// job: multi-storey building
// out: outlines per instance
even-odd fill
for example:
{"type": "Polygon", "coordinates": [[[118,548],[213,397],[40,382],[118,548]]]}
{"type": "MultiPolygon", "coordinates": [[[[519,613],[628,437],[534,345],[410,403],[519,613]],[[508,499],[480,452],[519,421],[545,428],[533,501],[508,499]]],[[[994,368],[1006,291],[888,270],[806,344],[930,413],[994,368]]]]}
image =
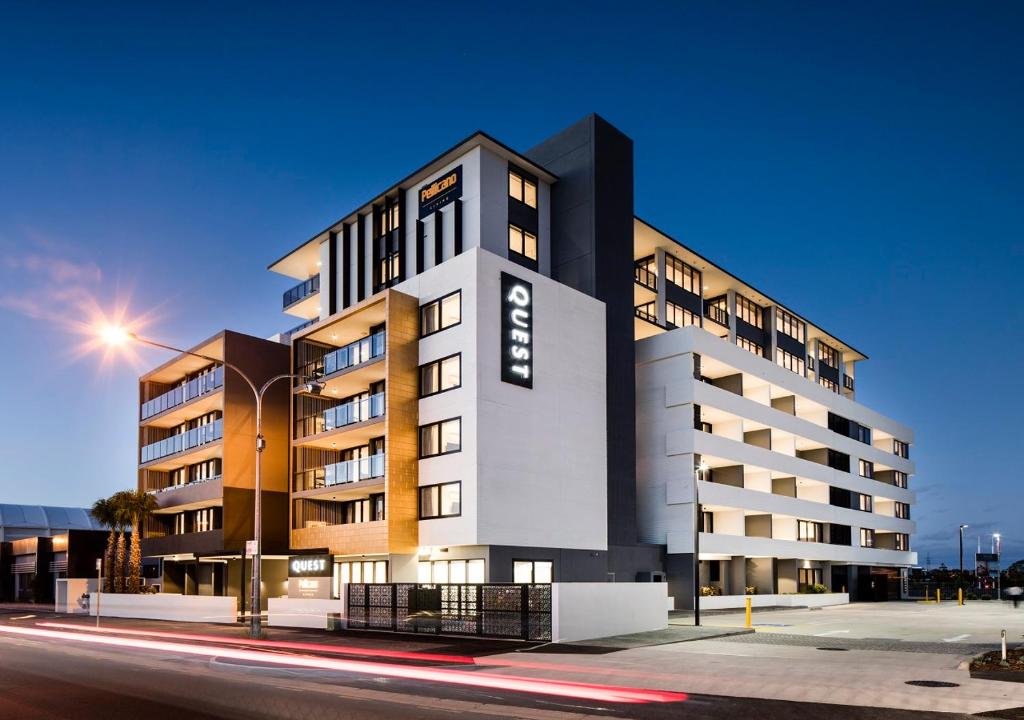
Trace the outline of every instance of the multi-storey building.
{"type": "MultiPolygon", "coordinates": [[[[910,549],[909,429],[854,402],[854,369],[863,354],[641,220],[633,212],[633,141],[593,114],[522,154],[478,132],[338,219],[269,266],[299,283],[284,294],[284,311],[304,321],[280,337],[283,371],[296,375],[285,404],[288,452],[268,474],[280,500],[277,517],[292,552],[333,555],[335,596],[348,581],[508,582],[668,580],[678,608],[692,604],[696,490],[700,489],[699,584],[727,593],[796,591],[819,583],[863,598],[916,560],[910,549]]],[[[143,457],[146,487],[175,486],[169,473],[208,458],[193,448],[189,457],[143,457]]],[[[162,384],[143,394],[146,401],[205,368],[180,357],[145,380],[162,384]]],[[[161,434],[143,436],[145,447],[208,411],[209,400],[196,399],[188,413],[164,410],[161,434]]],[[[230,502],[218,492],[172,504],[161,498],[166,513],[230,502]]],[[[241,513],[239,531],[208,549],[210,555],[236,557],[246,532],[241,513]]],[[[179,539],[148,539],[166,557],[180,558],[179,539]]],[[[234,431],[224,425],[225,453],[234,431]]]]}
{"type": "Polygon", "coordinates": [[[632,142],[608,123],[593,115],[522,155],[478,132],[335,222],[269,267],[300,282],[285,294],[285,310],[307,321],[290,335],[292,372],[322,378],[327,390],[317,397],[295,390],[292,405],[290,533],[292,550],[328,552],[336,558],[335,589],[348,580],[426,581],[635,580],[667,575],[680,608],[692,602],[695,481],[701,489],[700,584],[727,593],[790,592],[819,583],[863,598],[916,560],[910,546],[909,429],[854,402],[854,366],[864,355],[642,221],[633,214],[632,142]]]}
{"type": "Polygon", "coordinates": [[[907,455],[912,436],[910,429],[855,402],[854,367],[865,355],[644,222],[636,221],[638,475],[642,540],[666,545],[666,563],[675,596],[691,592],[695,518],[699,528],[700,584],[707,591],[741,596],[751,587],[760,593],[797,592],[819,584],[861,599],[882,599],[898,591],[899,569],[917,563],[908,541],[915,527],[909,515],[914,496],[907,486],[914,469],[907,455]],[[696,483],[701,514],[697,519],[694,509],[696,483]]]}
{"type": "MultiPolygon", "coordinates": [[[[239,371],[258,386],[288,369],[288,348],[282,344],[224,330],[142,376],[139,381],[139,488],[153,493],[159,506],[144,528],[142,555],[158,562],[158,582],[164,592],[238,596],[244,610],[247,567],[243,562],[245,542],[253,537],[256,429],[254,393],[239,371]]],[[[263,550],[265,557],[263,581],[270,595],[281,594],[286,585],[287,521],[288,386],[281,381],[267,391],[263,405],[263,434],[268,443],[262,459],[263,550]]]]}

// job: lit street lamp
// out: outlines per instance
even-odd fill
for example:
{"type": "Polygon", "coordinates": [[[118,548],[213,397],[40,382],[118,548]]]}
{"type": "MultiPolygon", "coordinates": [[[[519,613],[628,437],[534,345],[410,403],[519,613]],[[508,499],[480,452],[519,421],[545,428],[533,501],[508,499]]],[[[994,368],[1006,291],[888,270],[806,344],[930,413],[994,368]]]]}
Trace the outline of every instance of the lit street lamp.
{"type": "Polygon", "coordinates": [[[993,547],[992,551],[996,556],[997,593],[997,600],[1001,600],[1001,561],[1000,557],[1001,551],[1001,533],[993,533],[993,547]]]}
{"type": "MultiPolygon", "coordinates": [[[[132,341],[181,354],[188,355],[223,365],[232,370],[247,383],[253,393],[256,404],[256,450],[254,516],[254,532],[255,550],[252,561],[249,635],[252,639],[261,638],[261,534],[262,526],[261,503],[261,458],[267,442],[262,434],[262,406],[264,395],[271,385],[280,380],[289,378],[305,380],[304,376],[289,373],[276,375],[268,380],[259,388],[242,370],[224,360],[186,350],[141,337],[134,333],[117,326],[108,326],[101,331],[102,338],[110,345],[119,345],[132,341]]],[[[305,392],[319,395],[325,387],[322,383],[313,380],[305,381],[302,387],[305,392]]]]}
{"type": "Polygon", "coordinates": [[[706,462],[701,461],[694,469],[694,537],[693,560],[694,612],[694,626],[700,626],[700,597],[699,564],[700,522],[702,518],[702,513],[699,498],[698,480],[708,471],[709,467],[706,462]]]}

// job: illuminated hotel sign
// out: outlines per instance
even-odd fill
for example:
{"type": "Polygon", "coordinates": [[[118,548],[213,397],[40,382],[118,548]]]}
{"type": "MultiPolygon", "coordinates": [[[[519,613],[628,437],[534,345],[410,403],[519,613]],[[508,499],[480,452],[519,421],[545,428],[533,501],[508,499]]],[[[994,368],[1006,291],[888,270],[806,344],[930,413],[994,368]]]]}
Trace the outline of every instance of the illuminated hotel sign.
{"type": "Polygon", "coordinates": [[[419,188],[419,219],[424,218],[458,198],[462,196],[461,181],[461,165],[419,188]]]}
{"type": "Polygon", "coordinates": [[[532,283],[521,280],[507,273],[501,272],[501,365],[502,381],[532,389],[533,385],[533,296],[532,283]]]}
{"type": "Polygon", "coordinates": [[[288,569],[289,577],[330,577],[333,573],[332,559],[331,555],[306,555],[304,556],[292,556],[289,560],[288,569]]]}

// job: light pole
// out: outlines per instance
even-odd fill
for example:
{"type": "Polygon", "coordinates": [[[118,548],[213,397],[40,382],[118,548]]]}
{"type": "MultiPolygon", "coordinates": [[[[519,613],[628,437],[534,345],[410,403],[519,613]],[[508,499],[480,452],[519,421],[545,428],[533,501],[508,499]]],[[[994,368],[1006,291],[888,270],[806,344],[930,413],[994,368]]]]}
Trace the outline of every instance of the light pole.
{"type": "Polygon", "coordinates": [[[997,600],[1001,600],[1001,562],[1000,558],[1001,544],[1001,533],[993,533],[993,552],[996,557],[997,589],[997,600]]]}
{"type": "Polygon", "coordinates": [[[963,546],[964,530],[970,527],[966,524],[961,524],[959,527],[959,538],[960,560],[960,565],[959,584],[962,592],[964,588],[964,571],[963,546]]]}
{"type": "Polygon", "coordinates": [[[694,520],[693,524],[694,532],[693,565],[692,571],[693,575],[694,601],[694,626],[700,626],[700,599],[699,566],[700,521],[702,517],[701,506],[699,500],[699,490],[698,485],[702,475],[708,471],[708,465],[702,461],[694,467],[694,520]]]}
{"type": "Polygon", "coordinates": [[[223,365],[232,370],[243,379],[253,392],[256,405],[256,452],[254,500],[254,532],[255,552],[252,560],[249,633],[251,638],[258,640],[261,636],[261,539],[262,532],[261,497],[261,457],[267,443],[262,434],[262,404],[265,393],[275,382],[288,378],[304,380],[304,391],[317,395],[324,389],[323,384],[313,380],[306,381],[304,376],[289,373],[279,374],[269,379],[259,388],[245,373],[236,366],[224,360],[186,350],[138,336],[134,333],[117,327],[111,327],[104,330],[103,334],[110,344],[118,344],[128,340],[177,353],[188,355],[223,365]]]}

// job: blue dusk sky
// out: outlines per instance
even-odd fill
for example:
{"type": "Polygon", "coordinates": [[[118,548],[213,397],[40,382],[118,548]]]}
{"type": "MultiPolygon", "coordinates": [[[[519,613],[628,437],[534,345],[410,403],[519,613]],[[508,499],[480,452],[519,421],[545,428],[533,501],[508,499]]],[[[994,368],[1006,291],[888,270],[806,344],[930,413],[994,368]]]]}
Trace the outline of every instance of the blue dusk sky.
{"type": "Polygon", "coordinates": [[[1024,559],[1024,482],[1021,471],[1024,230],[1024,4],[992,2],[716,2],[651,5],[595,2],[490,4],[459,2],[393,4],[123,3],[0,2],[0,405],[0,502],[79,505],[136,483],[137,374],[167,357],[156,350],[126,359],[89,351],[81,329],[100,311],[145,318],[147,335],[187,345],[227,327],[264,337],[296,323],[281,313],[281,293],[294,281],[269,273],[265,265],[478,128],[523,151],[590,112],[601,114],[635,140],[636,213],[870,355],[857,371],[858,400],[914,428],[916,550],[922,563],[955,562],[958,523],[969,522],[968,541],[1001,530],[1008,559],[1024,559]]]}

